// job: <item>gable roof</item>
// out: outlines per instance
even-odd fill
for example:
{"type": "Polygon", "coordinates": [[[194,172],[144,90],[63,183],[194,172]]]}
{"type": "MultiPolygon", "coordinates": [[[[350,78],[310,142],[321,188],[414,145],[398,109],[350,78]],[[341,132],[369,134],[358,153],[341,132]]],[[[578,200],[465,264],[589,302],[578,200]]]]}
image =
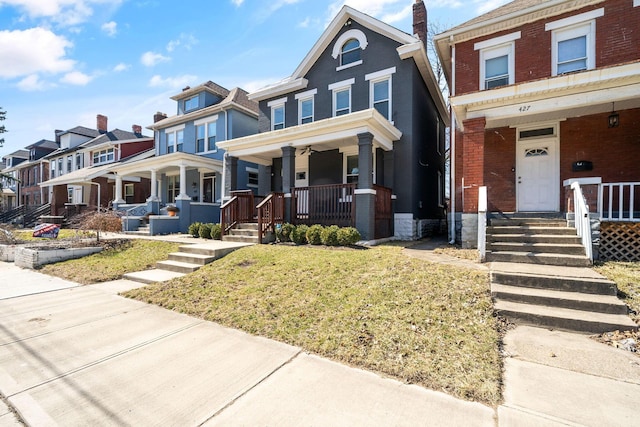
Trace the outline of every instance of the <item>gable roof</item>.
{"type": "Polygon", "coordinates": [[[50,140],[43,139],[41,140],[36,142],[32,144],[25,147],[25,149],[29,150],[35,148],[45,148],[54,150],[58,148],[59,148],[59,144],[55,142],[50,140]]]}
{"type": "Polygon", "coordinates": [[[180,93],[169,98],[173,100],[178,100],[190,97],[195,95],[203,91],[207,91],[222,98],[228,97],[230,91],[227,89],[211,81],[208,81],[193,88],[187,87],[180,93]]]}
{"type": "Polygon", "coordinates": [[[61,131],[56,134],[57,137],[72,133],[83,136],[94,138],[100,135],[100,131],[82,126],[77,126],[65,131],[61,131]]]}
{"type": "Polygon", "coordinates": [[[136,139],[142,139],[150,137],[145,137],[139,134],[128,131],[124,131],[119,129],[114,129],[113,131],[109,131],[101,134],[95,138],[84,143],[78,147],[85,148],[91,147],[109,142],[118,142],[136,139]]]}

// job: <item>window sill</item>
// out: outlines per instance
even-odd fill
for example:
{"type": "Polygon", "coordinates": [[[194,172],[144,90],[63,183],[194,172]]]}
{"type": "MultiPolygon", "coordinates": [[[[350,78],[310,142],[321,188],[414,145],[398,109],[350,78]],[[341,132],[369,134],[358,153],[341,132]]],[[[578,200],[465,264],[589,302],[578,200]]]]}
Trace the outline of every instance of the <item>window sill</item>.
{"type": "Polygon", "coordinates": [[[346,69],[356,66],[360,65],[364,62],[362,60],[358,60],[358,61],[344,65],[336,67],[336,71],[340,71],[346,69]]]}

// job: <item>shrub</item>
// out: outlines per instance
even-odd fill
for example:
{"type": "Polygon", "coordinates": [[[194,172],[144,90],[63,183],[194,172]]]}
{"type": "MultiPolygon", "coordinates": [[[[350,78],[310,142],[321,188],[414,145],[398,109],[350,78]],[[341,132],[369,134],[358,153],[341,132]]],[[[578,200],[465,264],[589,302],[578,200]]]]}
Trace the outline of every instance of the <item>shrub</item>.
{"type": "Polygon", "coordinates": [[[222,234],[221,224],[209,224],[211,225],[211,229],[210,234],[211,238],[217,240],[221,240],[222,234]]]}
{"type": "Polygon", "coordinates": [[[199,229],[199,237],[207,239],[211,239],[211,232],[212,228],[210,223],[205,223],[201,225],[199,229]]]}
{"type": "Polygon", "coordinates": [[[188,233],[193,237],[197,238],[200,237],[199,231],[200,233],[200,228],[202,225],[202,223],[200,222],[195,222],[191,224],[188,229],[188,233]]]}
{"type": "Polygon", "coordinates": [[[345,246],[353,245],[361,239],[361,235],[357,229],[353,227],[343,227],[338,230],[337,234],[338,244],[345,246]]]}
{"type": "Polygon", "coordinates": [[[291,233],[296,229],[295,225],[288,223],[284,223],[277,231],[277,237],[280,241],[285,242],[291,241],[291,233]]]}
{"type": "Polygon", "coordinates": [[[109,212],[88,212],[83,215],[80,224],[80,228],[84,230],[92,230],[96,232],[96,237],[97,241],[100,241],[100,232],[122,232],[122,222],[120,217],[114,212],[109,212]]]}
{"type": "Polygon", "coordinates": [[[303,224],[299,225],[291,232],[290,237],[292,241],[299,245],[306,244],[307,242],[306,237],[306,233],[309,227],[306,225],[303,224]]]}
{"type": "Polygon", "coordinates": [[[335,225],[323,228],[321,235],[321,239],[323,244],[329,246],[337,246],[338,244],[337,234],[339,227],[335,225]]]}
{"type": "Polygon", "coordinates": [[[317,224],[310,226],[306,233],[306,239],[309,244],[314,245],[318,245],[322,244],[321,234],[324,228],[322,225],[317,224]]]}

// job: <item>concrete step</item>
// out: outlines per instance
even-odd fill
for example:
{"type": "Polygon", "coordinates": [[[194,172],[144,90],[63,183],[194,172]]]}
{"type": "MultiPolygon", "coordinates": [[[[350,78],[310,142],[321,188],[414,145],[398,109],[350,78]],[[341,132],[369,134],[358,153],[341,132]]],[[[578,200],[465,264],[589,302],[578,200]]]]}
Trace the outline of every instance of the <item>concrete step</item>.
{"type": "Polygon", "coordinates": [[[545,243],[569,245],[576,244],[581,244],[580,238],[576,235],[533,234],[516,233],[514,234],[501,234],[487,235],[487,242],[507,242],[530,243],[545,243]]]}
{"type": "Polygon", "coordinates": [[[622,315],[589,312],[564,308],[542,306],[506,301],[496,301],[495,308],[498,313],[508,318],[516,323],[527,324],[590,334],[595,334],[617,330],[637,330],[638,326],[628,316],[622,315]]]}
{"type": "Polygon", "coordinates": [[[190,253],[182,252],[175,252],[168,255],[168,260],[172,261],[176,261],[188,263],[192,264],[205,265],[214,261],[216,258],[215,256],[199,254],[190,253]]]}
{"type": "Polygon", "coordinates": [[[536,235],[540,234],[547,235],[555,235],[576,236],[576,229],[569,227],[554,227],[532,226],[489,226],[487,229],[487,235],[510,234],[519,234],[536,235]]]}
{"type": "Polygon", "coordinates": [[[567,227],[567,221],[562,219],[552,219],[530,218],[513,218],[511,219],[490,219],[489,222],[491,226],[524,226],[561,227],[567,227]]]}
{"type": "Polygon", "coordinates": [[[192,263],[177,261],[167,260],[165,261],[160,261],[156,263],[156,268],[159,269],[188,274],[195,271],[199,269],[202,265],[192,263]]]}
{"type": "Polygon", "coordinates": [[[223,241],[230,242],[236,242],[251,243],[258,244],[258,236],[238,235],[224,235],[222,238],[223,241]]]}
{"type": "Polygon", "coordinates": [[[492,295],[496,300],[563,308],[602,313],[628,315],[628,309],[626,305],[615,296],[609,295],[584,294],[584,293],[532,288],[527,288],[491,283],[491,289],[492,295]]]}
{"type": "Polygon", "coordinates": [[[496,251],[544,253],[555,254],[580,255],[586,256],[584,248],[581,244],[543,243],[539,243],[521,242],[522,243],[512,242],[495,241],[487,244],[487,250],[496,251]]]}
{"type": "Polygon", "coordinates": [[[176,272],[165,270],[155,269],[142,271],[123,274],[123,278],[141,283],[148,284],[159,282],[164,282],[175,278],[184,276],[185,273],[176,272]]]}
{"type": "Polygon", "coordinates": [[[258,236],[258,232],[257,230],[249,229],[231,229],[227,234],[227,235],[238,236],[258,236]]]}
{"type": "Polygon", "coordinates": [[[568,255],[558,254],[536,253],[526,252],[504,251],[487,251],[486,256],[486,261],[491,262],[527,263],[536,264],[564,266],[575,267],[587,267],[591,266],[591,261],[584,255],[568,255]]]}
{"type": "Polygon", "coordinates": [[[145,231],[137,230],[135,231],[124,231],[123,234],[134,235],[144,236],[148,236],[150,235],[150,231],[145,231]]]}
{"type": "Polygon", "coordinates": [[[257,231],[258,229],[258,224],[256,223],[239,223],[232,229],[237,230],[253,230],[257,231]]]}
{"type": "Polygon", "coordinates": [[[555,275],[545,275],[520,272],[516,273],[510,272],[497,271],[492,269],[491,274],[491,282],[496,284],[522,288],[530,288],[569,292],[577,292],[583,294],[587,294],[617,296],[617,288],[614,282],[608,280],[588,277],[567,277],[555,275]]]}

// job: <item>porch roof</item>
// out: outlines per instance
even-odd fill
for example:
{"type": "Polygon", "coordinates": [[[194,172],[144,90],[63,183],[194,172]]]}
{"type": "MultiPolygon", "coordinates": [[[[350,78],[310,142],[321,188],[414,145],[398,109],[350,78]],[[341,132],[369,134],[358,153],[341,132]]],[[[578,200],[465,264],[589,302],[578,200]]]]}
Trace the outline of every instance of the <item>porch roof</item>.
{"type": "Polygon", "coordinates": [[[455,113],[457,124],[464,131],[463,122],[468,119],[486,117],[486,128],[493,128],[556,120],[601,113],[640,107],[640,63],[636,62],[621,65],[527,82],[494,89],[475,92],[451,98],[451,105],[455,113]]]}
{"type": "Polygon", "coordinates": [[[39,184],[42,187],[65,185],[81,184],[89,182],[98,177],[108,174],[109,168],[113,163],[99,166],[83,168],[43,182],[39,184]]]}
{"type": "Polygon", "coordinates": [[[114,166],[111,171],[121,175],[149,177],[152,169],[159,173],[175,170],[181,166],[184,166],[189,169],[200,169],[213,171],[222,173],[222,161],[184,152],[175,152],[173,153],[130,162],[114,166]]]}
{"type": "Polygon", "coordinates": [[[373,136],[373,145],[389,152],[393,149],[393,142],[400,139],[403,133],[394,126],[375,109],[368,109],[341,116],[325,119],[310,123],[282,129],[219,142],[218,147],[226,150],[229,155],[260,164],[270,165],[273,158],[282,157],[282,147],[289,146],[297,148],[312,148],[319,150],[339,149],[343,147],[357,145],[357,134],[370,132],[373,136]]]}

